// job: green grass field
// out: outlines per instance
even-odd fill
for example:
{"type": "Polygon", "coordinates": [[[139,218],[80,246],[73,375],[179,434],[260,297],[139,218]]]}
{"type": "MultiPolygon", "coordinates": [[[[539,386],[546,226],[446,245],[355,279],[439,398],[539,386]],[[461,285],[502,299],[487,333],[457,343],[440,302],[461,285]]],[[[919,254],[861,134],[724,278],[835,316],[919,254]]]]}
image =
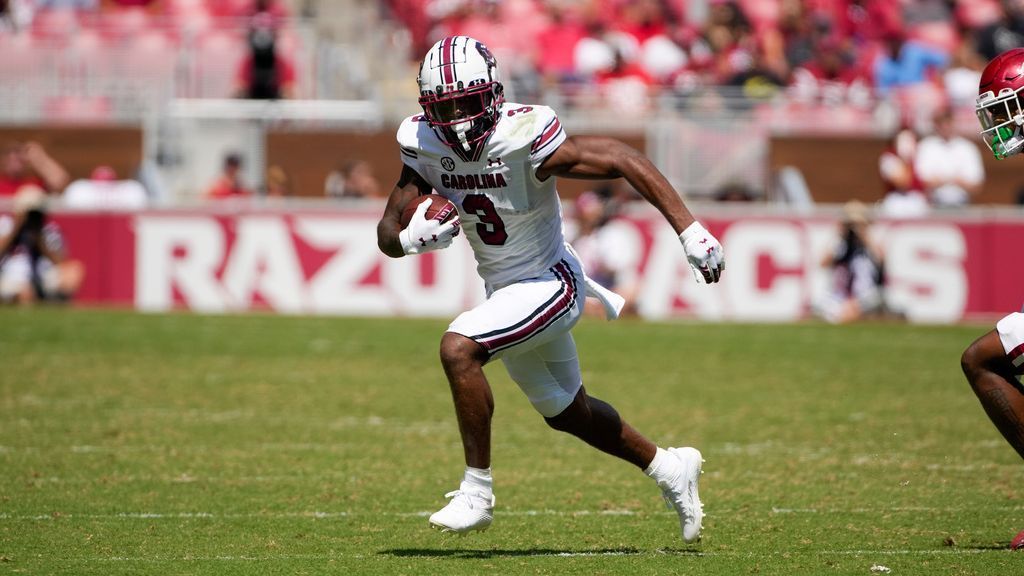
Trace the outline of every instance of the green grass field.
{"type": "Polygon", "coordinates": [[[985,326],[943,328],[876,324],[836,327],[815,324],[775,326],[582,322],[576,331],[588,391],[615,404],[627,419],[661,445],[696,445],[707,457],[701,489],[707,514],[702,543],[684,546],[655,486],[638,471],[547,428],[499,365],[488,368],[497,401],[493,452],[497,502],[495,525],[487,533],[458,538],[428,530],[426,518],[456,486],[462,470],[461,450],[446,384],[436,358],[443,321],[133,314],[126,312],[4,309],[0,319],[0,572],[47,574],[755,574],[863,574],[880,564],[897,574],[1024,574],[1024,557],[1005,548],[1024,523],[1024,466],[987,420],[959,371],[959,353],[985,326]]]}

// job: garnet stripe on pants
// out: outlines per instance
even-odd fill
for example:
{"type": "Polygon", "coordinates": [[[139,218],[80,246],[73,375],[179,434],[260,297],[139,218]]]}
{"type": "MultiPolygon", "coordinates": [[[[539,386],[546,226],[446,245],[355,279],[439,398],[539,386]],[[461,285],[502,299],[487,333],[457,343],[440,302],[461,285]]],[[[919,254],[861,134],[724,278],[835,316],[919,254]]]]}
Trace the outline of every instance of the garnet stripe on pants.
{"type": "Polygon", "coordinates": [[[1021,344],[1012,350],[1007,354],[1011,361],[1015,367],[1020,367],[1024,362],[1024,344],[1021,344]]]}
{"type": "Polygon", "coordinates": [[[575,277],[563,260],[552,269],[561,282],[561,287],[554,296],[538,308],[525,319],[512,326],[483,335],[473,337],[473,339],[492,352],[518,344],[541,332],[572,309],[576,304],[576,298],[577,290],[575,277]]]}

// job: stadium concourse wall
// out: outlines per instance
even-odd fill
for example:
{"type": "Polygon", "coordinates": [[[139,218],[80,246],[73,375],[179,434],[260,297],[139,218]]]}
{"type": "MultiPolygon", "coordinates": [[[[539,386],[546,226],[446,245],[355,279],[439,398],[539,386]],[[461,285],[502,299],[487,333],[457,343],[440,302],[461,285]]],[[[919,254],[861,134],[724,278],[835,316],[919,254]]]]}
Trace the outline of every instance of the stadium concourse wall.
{"type": "MultiPolygon", "coordinates": [[[[77,299],[81,304],[128,305],[143,311],[190,310],[215,313],[267,310],[291,314],[451,317],[485,297],[468,244],[460,238],[445,252],[391,260],[378,252],[374,232],[382,205],[372,202],[359,205],[274,206],[226,205],[128,213],[56,211],[53,216],[64,231],[72,256],[84,262],[88,275],[77,299]]],[[[801,216],[774,213],[745,206],[734,209],[697,206],[710,230],[722,240],[729,264],[722,283],[711,287],[696,283],[674,233],[653,210],[641,210],[615,222],[636,283],[640,315],[648,319],[697,318],[710,320],[787,322],[807,318],[813,302],[829,290],[829,274],[820,264],[837,237],[836,211],[823,211],[801,216]]],[[[1020,308],[1024,297],[1024,272],[1019,254],[1024,242],[1024,216],[1020,212],[988,210],[958,217],[876,222],[873,231],[886,250],[889,300],[914,322],[943,323],[994,317],[1020,308]]]]}

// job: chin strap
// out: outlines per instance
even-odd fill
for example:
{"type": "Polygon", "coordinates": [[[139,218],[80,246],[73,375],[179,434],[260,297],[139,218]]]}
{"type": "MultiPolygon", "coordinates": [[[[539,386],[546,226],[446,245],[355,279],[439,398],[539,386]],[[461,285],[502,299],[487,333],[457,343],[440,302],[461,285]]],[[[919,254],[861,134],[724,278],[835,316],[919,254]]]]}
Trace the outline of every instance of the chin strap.
{"type": "Polygon", "coordinates": [[[471,147],[466,136],[472,126],[472,122],[463,122],[453,126],[453,130],[456,134],[463,149],[467,152],[471,150],[471,147]]]}

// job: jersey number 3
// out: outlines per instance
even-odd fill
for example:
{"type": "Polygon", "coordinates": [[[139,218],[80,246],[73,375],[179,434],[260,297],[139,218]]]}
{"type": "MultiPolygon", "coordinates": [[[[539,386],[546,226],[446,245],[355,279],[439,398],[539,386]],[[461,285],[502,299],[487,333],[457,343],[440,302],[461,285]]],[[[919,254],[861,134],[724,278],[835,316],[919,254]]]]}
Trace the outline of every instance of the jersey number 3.
{"type": "Polygon", "coordinates": [[[465,211],[475,214],[481,220],[476,226],[477,234],[486,245],[503,245],[508,237],[505,227],[492,202],[487,196],[480,194],[470,194],[465,197],[462,204],[465,211]]]}

